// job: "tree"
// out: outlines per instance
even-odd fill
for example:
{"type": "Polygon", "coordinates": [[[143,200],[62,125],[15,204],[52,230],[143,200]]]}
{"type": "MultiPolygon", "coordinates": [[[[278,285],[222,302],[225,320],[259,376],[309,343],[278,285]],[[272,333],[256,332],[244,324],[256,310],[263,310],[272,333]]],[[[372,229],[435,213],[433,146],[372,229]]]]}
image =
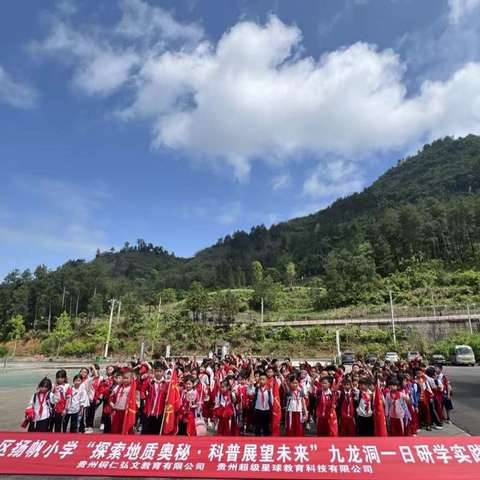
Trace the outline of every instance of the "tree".
{"type": "Polygon", "coordinates": [[[16,350],[17,346],[17,342],[24,336],[26,330],[25,328],[24,319],[22,315],[13,315],[7,323],[7,338],[14,341],[14,347],[12,357],[15,357],[16,350]]]}
{"type": "Polygon", "coordinates": [[[263,268],[262,264],[258,261],[253,261],[251,265],[252,282],[253,286],[257,285],[258,284],[262,281],[263,277],[263,268]]]}
{"type": "Polygon", "coordinates": [[[194,320],[198,320],[204,318],[209,306],[209,296],[207,291],[200,282],[193,282],[189,291],[185,302],[187,307],[192,313],[194,320]]]}
{"type": "Polygon", "coordinates": [[[375,267],[375,263],[371,246],[367,243],[363,243],[354,252],[344,249],[338,252],[334,251],[330,252],[327,258],[325,266],[325,284],[328,292],[327,299],[329,306],[336,307],[374,301],[377,277],[375,267]]]}
{"type": "Polygon", "coordinates": [[[101,315],[104,311],[103,296],[98,294],[89,299],[87,310],[90,318],[92,320],[101,315]]]}
{"type": "Polygon", "coordinates": [[[166,288],[161,291],[160,296],[161,299],[163,304],[166,304],[175,303],[177,299],[176,292],[173,288],[166,288]]]}
{"type": "Polygon", "coordinates": [[[294,263],[293,262],[289,262],[286,267],[286,277],[288,284],[292,289],[293,287],[293,283],[295,279],[296,275],[296,268],[294,263]]]}
{"type": "Polygon", "coordinates": [[[74,332],[73,332],[71,320],[69,315],[64,311],[58,318],[54,329],[52,334],[57,346],[56,353],[57,358],[60,351],[61,346],[68,340],[73,337],[74,332]]]}
{"type": "Polygon", "coordinates": [[[257,311],[260,307],[262,297],[263,298],[264,306],[267,309],[274,311],[278,309],[279,303],[282,293],[282,286],[280,283],[276,282],[269,276],[267,276],[255,286],[254,290],[254,294],[252,298],[252,305],[257,311]]]}
{"type": "Polygon", "coordinates": [[[122,296],[121,300],[122,310],[122,314],[126,321],[130,323],[138,321],[138,320],[142,315],[139,298],[136,297],[134,293],[130,292],[122,296]]]}
{"type": "Polygon", "coordinates": [[[212,308],[214,312],[217,316],[218,320],[231,322],[235,320],[235,315],[239,313],[240,307],[240,302],[237,296],[233,292],[229,291],[223,291],[215,293],[212,300],[212,308]]]}

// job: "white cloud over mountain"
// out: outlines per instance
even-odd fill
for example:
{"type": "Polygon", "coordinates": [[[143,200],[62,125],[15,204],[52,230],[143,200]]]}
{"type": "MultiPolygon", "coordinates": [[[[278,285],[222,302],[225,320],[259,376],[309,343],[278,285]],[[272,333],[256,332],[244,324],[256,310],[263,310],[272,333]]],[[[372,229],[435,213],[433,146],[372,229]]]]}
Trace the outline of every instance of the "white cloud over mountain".
{"type": "MultiPolygon", "coordinates": [[[[324,183],[335,181],[333,170],[351,175],[346,185],[358,190],[361,181],[352,165],[378,152],[408,150],[421,142],[447,135],[460,135],[480,131],[480,63],[470,62],[461,65],[443,81],[424,80],[417,92],[409,93],[406,86],[406,65],[395,51],[360,42],[329,52],[318,58],[306,56],[302,47],[302,33],[295,25],[287,25],[273,15],[265,25],[241,20],[224,34],[217,43],[208,40],[200,26],[177,22],[170,13],[139,0],[127,0],[121,3],[122,13],[119,23],[110,28],[103,26],[84,28],[74,27],[64,19],[57,21],[44,39],[35,43],[32,48],[39,53],[67,57],[72,69],[74,84],[87,94],[105,96],[125,89],[127,93],[115,113],[124,120],[147,119],[152,127],[152,147],[179,150],[193,157],[230,166],[238,180],[247,178],[254,162],[262,161],[279,167],[305,153],[318,158],[341,158],[334,166],[323,160],[303,188],[307,195],[317,197],[317,192],[348,194],[324,183]]],[[[464,14],[476,7],[476,1],[462,2],[450,0],[450,21],[457,24],[464,14]]]]}

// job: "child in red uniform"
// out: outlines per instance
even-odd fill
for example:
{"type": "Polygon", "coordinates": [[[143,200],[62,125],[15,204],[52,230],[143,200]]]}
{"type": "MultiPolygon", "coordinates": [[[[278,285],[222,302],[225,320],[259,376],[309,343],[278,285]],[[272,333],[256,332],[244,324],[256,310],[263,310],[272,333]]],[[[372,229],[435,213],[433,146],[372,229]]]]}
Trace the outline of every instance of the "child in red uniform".
{"type": "Polygon", "coordinates": [[[159,435],[164,414],[167,389],[167,384],[164,377],[165,373],[164,366],[159,362],[155,362],[153,369],[153,379],[149,381],[144,391],[145,402],[144,403],[144,418],[142,424],[142,434],[159,435]]]}
{"type": "MultiPolygon", "coordinates": [[[[123,376],[121,385],[116,392],[114,397],[111,402],[112,411],[112,428],[111,433],[117,434],[121,434],[126,410],[128,407],[128,402],[130,390],[133,385],[133,373],[130,371],[126,371],[123,376]]],[[[133,434],[133,431],[130,431],[129,434],[133,434]]]]}
{"type": "Polygon", "coordinates": [[[56,376],[56,382],[51,392],[50,399],[53,408],[52,423],[52,430],[57,433],[62,432],[62,428],[63,420],[66,414],[67,402],[71,395],[71,389],[67,381],[67,375],[64,369],[57,371],[56,376]]]}
{"type": "Polygon", "coordinates": [[[52,389],[52,383],[50,379],[44,377],[39,384],[36,392],[31,399],[27,409],[29,413],[28,418],[29,421],[28,432],[48,432],[50,428],[51,405],[50,402],[50,393],[52,389]]]}
{"type": "Polygon", "coordinates": [[[194,381],[191,376],[187,376],[184,380],[184,388],[181,394],[181,409],[178,417],[179,421],[179,435],[196,436],[196,425],[195,420],[200,411],[201,405],[198,391],[194,387],[194,381]]]}
{"type": "Polygon", "coordinates": [[[286,436],[304,436],[304,422],[307,417],[307,409],[304,394],[295,375],[291,375],[289,378],[289,389],[286,394],[285,399],[285,422],[286,436]]]}
{"type": "Polygon", "coordinates": [[[388,428],[390,436],[404,436],[408,433],[406,428],[408,411],[407,402],[408,398],[404,391],[399,388],[399,382],[396,378],[392,378],[388,382],[389,391],[385,394],[385,414],[387,421],[388,428]]]}
{"type": "Polygon", "coordinates": [[[227,381],[223,381],[220,386],[220,390],[216,396],[214,410],[214,415],[218,420],[217,431],[217,435],[222,436],[230,436],[232,433],[232,420],[234,413],[234,405],[233,396],[227,381]]]}
{"type": "Polygon", "coordinates": [[[113,373],[109,375],[107,380],[104,380],[101,385],[101,394],[103,398],[102,421],[103,428],[103,432],[107,434],[111,433],[112,425],[112,412],[111,401],[113,401],[115,393],[121,385],[123,381],[123,377],[122,372],[118,369],[114,369],[113,373]]]}
{"type": "Polygon", "coordinates": [[[317,404],[316,408],[317,428],[317,436],[329,436],[330,434],[329,420],[332,408],[333,408],[333,395],[331,389],[332,381],[332,377],[323,377],[321,381],[320,387],[317,392],[317,404]]]}
{"type": "Polygon", "coordinates": [[[340,393],[337,405],[337,412],[339,420],[339,436],[356,436],[355,404],[354,403],[354,393],[352,389],[352,381],[348,378],[344,378],[342,382],[342,390],[340,393]]]}

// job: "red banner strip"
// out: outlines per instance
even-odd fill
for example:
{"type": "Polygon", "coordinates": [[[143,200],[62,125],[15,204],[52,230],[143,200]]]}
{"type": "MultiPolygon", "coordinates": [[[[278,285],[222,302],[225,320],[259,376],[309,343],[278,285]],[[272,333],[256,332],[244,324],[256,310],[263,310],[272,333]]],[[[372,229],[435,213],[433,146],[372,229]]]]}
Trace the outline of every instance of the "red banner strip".
{"type": "Polygon", "coordinates": [[[469,480],[480,477],[480,437],[419,437],[415,438],[375,437],[297,437],[221,437],[137,436],[5,432],[0,432],[0,474],[117,476],[124,477],[168,477],[286,479],[322,479],[326,480],[406,478],[410,480],[424,480],[429,477],[438,480],[469,480]]]}

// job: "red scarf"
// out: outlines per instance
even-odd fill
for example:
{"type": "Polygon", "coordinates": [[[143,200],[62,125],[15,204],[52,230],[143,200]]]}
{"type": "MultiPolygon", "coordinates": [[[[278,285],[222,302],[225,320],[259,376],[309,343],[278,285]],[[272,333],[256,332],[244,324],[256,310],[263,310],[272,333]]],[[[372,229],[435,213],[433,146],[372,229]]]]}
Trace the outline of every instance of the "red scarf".
{"type": "Polygon", "coordinates": [[[348,392],[344,391],[344,396],[342,404],[341,411],[342,416],[347,417],[352,417],[353,415],[353,399],[352,392],[350,391],[348,392]]]}
{"type": "Polygon", "coordinates": [[[322,414],[321,416],[325,418],[326,414],[327,403],[330,399],[331,393],[330,391],[324,392],[326,391],[322,390],[321,393],[322,414]]]}
{"type": "Polygon", "coordinates": [[[40,418],[42,417],[44,404],[47,397],[47,394],[43,393],[37,393],[37,396],[39,407],[38,411],[40,418]]]}
{"type": "Polygon", "coordinates": [[[366,406],[366,407],[365,411],[367,414],[371,412],[371,396],[369,392],[363,392],[362,390],[361,395],[361,399],[363,399],[366,406]]]}

